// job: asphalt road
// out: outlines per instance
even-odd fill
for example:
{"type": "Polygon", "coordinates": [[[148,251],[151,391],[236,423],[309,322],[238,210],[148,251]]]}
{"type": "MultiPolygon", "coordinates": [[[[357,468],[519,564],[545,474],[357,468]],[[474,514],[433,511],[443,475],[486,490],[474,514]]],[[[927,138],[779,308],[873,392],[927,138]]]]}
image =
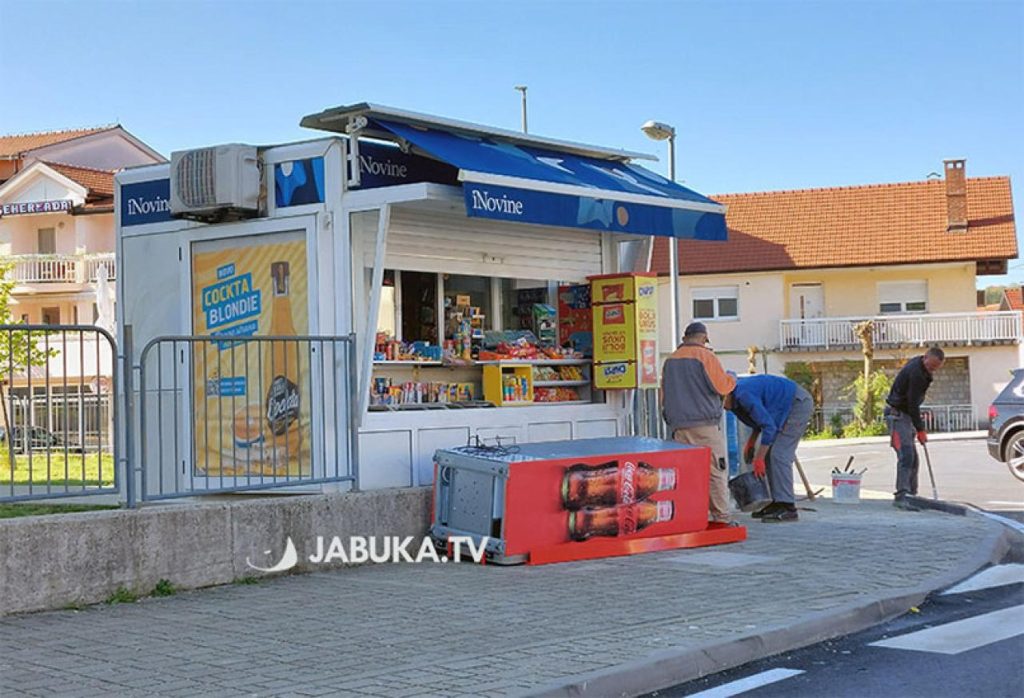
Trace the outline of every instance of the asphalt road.
{"type": "MultiPolygon", "coordinates": [[[[889,696],[934,698],[965,695],[1024,696],[1024,584],[1019,570],[1016,583],[949,595],[934,595],[917,611],[863,632],[756,662],[653,694],[660,697],[699,696],[703,698],[724,698],[728,696],[889,696]],[[952,638],[978,637],[979,646],[950,653],[927,651],[914,646],[917,631],[929,629],[952,638]],[[906,637],[909,647],[878,646],[871,643],[906,637]],[[999,636],[999,628],[1009,623],[1010,630],[999,636]],[[974,625],[954,625],[975,617],[974,625]]],[[[989,457],[984,439],[930,441],[928,448],[940,500],[963,503],[1024,523],[1024,485],[1010,474],[1006,466],[989,457]]],[[[853,454],[855,472],[867,468],[862,481],[862,497],[891,497],[895,479],[895,454],[887,443],[803,445],[797,454],[813,486],[830,485],[832,467],[843,467],[853,454]]],[[[930,498],[933,490],[921,447],[921,466],[918,496],[930,498]]],[[[795,473],[798,498],[805,492],[795,473]]],[[[798,505],[812,507],[814,503],[803,501],[798,505]]]]}
{"type": "MultiPolygon", "coordinates": [[[[996,461],[989,456],[984,439],[966,440],[931,440],[928,445],[939,498],[946,501],[965,503],[1024,522],[1024,484],[1012,476],[1005,464],[996,461]]],[[[853,470],[867,468],[862,481],[862,491],[892,494],[895,482],[895,453],[886,443],[855,445],[801,446],[797,455],[813,486],[831,484],[831,469],[837,466],[842,468],[850,455],[854,456],[853,470]]],[[[918,446],[921,462],[919,477],[919,496],[931,498],[932,490],[922,448],[918,446]]],[[[797,496],[805,494],[803,487],[795,473],[797,496]]]]}
{"type": "MultiPolygon", "coordinates": [[[[933,698],[949,696],[978,696],[1015,698],[1024,694],[1024,583],[1015,583],[1003,586],[933,597],[915,613],[910,613],[870,630],[749,664],[652,694],[660,698],[725,698],[736,695],[762,698],[803,696],[933,698]]],[[[1013,576],[1020,580],[1022,570],[1018,569],[1013,576]]]]}

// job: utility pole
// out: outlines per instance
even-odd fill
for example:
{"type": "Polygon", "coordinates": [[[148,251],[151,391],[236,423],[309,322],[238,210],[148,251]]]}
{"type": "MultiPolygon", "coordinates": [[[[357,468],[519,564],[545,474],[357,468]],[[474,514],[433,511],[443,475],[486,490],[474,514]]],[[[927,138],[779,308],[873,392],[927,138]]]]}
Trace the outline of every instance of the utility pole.
{"type": "Polygon", "coordinates": [[[518,85],[514,87],[514,89],[521,92],[521,110],[522,130],[524,133],[528,133],[527,120],[527,86],[523,85],[518,85]]]}

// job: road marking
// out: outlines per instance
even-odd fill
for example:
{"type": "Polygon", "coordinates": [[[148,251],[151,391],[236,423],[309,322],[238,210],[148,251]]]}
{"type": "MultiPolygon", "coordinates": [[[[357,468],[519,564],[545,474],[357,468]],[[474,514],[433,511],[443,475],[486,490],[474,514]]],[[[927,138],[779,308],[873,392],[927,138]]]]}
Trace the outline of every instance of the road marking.
{"type": "Polygon", "coordinates": [[[1013,563],[1000,565],[988,568],[951,588],[945,591],[941,595],[957,594],[1013,584],[1018,583],[1024,583],[1024,564],[1013,563]]]}
{"type": "Polygon", "coordinates": [[[922,630],[893,638],[871,643],[870,646],[954,655],[1019,635],[1024,633],[1024,604],[922,630]]]}
{"type": "Polygon", "coordinates": [[[778,682],[806,672],[801,670],[777,668],[754,675],[693,694],[688,698],[728,698],[773,683],[778,682]]]}

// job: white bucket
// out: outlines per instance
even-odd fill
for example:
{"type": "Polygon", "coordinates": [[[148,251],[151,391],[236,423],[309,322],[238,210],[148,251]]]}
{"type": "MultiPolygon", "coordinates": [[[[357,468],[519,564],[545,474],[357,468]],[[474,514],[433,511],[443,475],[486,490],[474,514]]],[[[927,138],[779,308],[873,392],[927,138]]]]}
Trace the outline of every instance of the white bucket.
{"type": "Polygon", "coordinates": [[[859,503],[860,497],[861,474],[844,473],[846,474],[832,475],[833,501],[839,503],[859,503]]]}

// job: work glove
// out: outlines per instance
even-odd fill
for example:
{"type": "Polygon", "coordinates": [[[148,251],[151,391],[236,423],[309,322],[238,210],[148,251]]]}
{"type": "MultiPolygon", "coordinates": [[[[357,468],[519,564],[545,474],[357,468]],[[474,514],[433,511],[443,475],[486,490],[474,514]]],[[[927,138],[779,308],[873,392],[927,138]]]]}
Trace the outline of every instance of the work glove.
{"type": "Polygon", "coordinates": [[[924,445],[927,441],[927,434],[925,430],[918,430],[917,433],[917,439],[920,444],[924,445]]]}
{"type": "Polygon", "coordinates": [[[747,441],[743,452],[744,462],[751,463],[753,459],[756,446],[756,435],[752,435],[747,441]]]}
{"type": "Polygon", "coordinates": [[[766,476],[766,464],[764,458],[758,458],[753,460],[753,471],[756,477],[763,478],[766,476]]]}

